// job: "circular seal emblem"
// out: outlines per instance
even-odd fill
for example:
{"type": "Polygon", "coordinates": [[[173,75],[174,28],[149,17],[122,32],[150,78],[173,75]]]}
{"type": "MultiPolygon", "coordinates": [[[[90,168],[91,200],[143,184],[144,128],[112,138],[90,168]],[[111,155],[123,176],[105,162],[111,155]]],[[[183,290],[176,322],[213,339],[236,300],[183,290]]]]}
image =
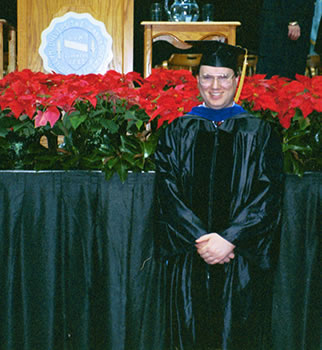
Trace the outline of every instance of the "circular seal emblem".
{"type": "Polygon", "coordinates": [[[112,48],[112,38],[107,32],[104,23],[96,20],[88,13],[84,13],[80,14],[72,12],[68,12],[64,16],[53,19],[49,27],[42,32],[39,53],[42,58],[44,69],[48,72],[54,72],[62,74],[80,74],[99,73],[103,74],[108,70],[108,66],[113,57],[112,48]]]}

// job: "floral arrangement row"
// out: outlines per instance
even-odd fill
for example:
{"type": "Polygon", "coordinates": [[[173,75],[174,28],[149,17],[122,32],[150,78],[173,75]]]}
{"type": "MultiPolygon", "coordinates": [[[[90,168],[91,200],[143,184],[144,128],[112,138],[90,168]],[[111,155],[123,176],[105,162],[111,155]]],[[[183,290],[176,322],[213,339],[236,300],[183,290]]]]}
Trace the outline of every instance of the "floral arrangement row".
{"type": "MultiPolygon", "coordinates": [[[[175,119],[182,116],[201,102],[195,77],[189,71],[156,69],[144,80],[139,73],[133,72],[124,75],[111,70],[104,75],[92,74],[81,76],[73,75],[48,74],[26,70],[10,73],[0,81],[0,156],[3,160],[0,165],[0,169],[102,169],[109,179],[116,171],[124,181],[128,171],[146,171],[154,169],[153,156],[160,130],[175,119]],[[44,136],[48,142],[45,148],[40,141],[44,136]],[[64,136],[62,143],[57,143],[59,134],[64,136]]],[[[262,74],[246,78],[240,98],[240,104],[252,113],[273,123],[280,135],[285,157],[285,171],[302,175],[304,171],[320,171],[322,167],[319,154],[321,150],[322,76],[310,78],[298,75],[296,80],[291,81],[277,76],[267,80],[262,74]]]]}

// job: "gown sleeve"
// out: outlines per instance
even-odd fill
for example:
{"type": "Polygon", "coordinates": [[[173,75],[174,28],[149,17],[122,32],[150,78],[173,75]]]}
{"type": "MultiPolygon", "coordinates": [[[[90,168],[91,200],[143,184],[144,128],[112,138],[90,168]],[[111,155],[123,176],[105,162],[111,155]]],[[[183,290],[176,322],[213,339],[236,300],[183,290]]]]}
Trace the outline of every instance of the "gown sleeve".
{"type": "Polygon", "coordinates": [[[183,138],[181,128],[174,127],[176,121],[168,126],[164,131],[159,140],[159,144],[155,156],[157,168],[157,186],[156,190],[158,201],[159,220],[158,225],[158,230],[164,239],[162,246],[165,254],[175,254],[189,250],[194,249],[195,240],[207,232],[204,224],[198,216],[193,211],[189,205],[188,201],[185,201],[183,192],[182,175],[180,168],[180,160],[181,146],[183,138]]]}
{"type": "Polygon", "coordinates": [[[239,170],[237,185],[233,191],[234,193],[232,207],[231,219],[226,229],[218,233],[224,238],[236,245],[238,251],[243,255],[253,259],[261,259],[266,266],[265,257],[268,258],[272,249],[274,249],[273,243],[279,228],[281,213],[281,206],[283,182],[283,160],[280,139],[273,130],[270,124],[265,123],[257,138],[259,142],[256,148],[260,150],[251,156],[245,156],[242,160],[242,166],[239,170]]]}
{"type": "Polygon", "coordinates": [[[302,26],[310,23],[311,25],[314,9],[314,5],[315,1],[313,0],[288,0],[281,2],[281,4],[282,10],[285,15],[285,20],[286,18],[287,23],[294,21],[298,21],[301,27],[302,26]]]}

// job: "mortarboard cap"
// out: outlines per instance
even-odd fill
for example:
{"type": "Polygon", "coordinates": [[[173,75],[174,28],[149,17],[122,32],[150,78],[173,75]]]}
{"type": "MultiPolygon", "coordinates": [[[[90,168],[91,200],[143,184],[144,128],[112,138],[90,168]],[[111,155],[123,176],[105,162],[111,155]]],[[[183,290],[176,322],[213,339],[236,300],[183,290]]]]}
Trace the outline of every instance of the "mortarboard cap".
{"type": "Polygon", "coordinates": [[[218,67],[222,67],[231,68],[237,75],[240,57],[240,56],[244,56],[242,71],[240,80],[238,88],[234,99],[236,103],[240,100],[239,99],[245,78],[247,63],[248,50],[242,48],[238,46],[233,46],[219,41],[213,40],[202,40],[200,41],[185,41],[193,47],[189,49],[194,53],[198,53],[202,54],[202,55],[199,67],[203,65],[218,67]]]}
{"type": "Polygon", "coordinates": [[[189,50],[190,52],[202,54],[200,65],[205,65],[217,67],[225,67],[233,69],[235,73],[237,73],[240,59],[240,56],[245,56],[246,50],[238,46],[233,46],[219,41],[213,40],[208,40],[194,41],[190,40],[185,42],[193,46],[189,50]]]}

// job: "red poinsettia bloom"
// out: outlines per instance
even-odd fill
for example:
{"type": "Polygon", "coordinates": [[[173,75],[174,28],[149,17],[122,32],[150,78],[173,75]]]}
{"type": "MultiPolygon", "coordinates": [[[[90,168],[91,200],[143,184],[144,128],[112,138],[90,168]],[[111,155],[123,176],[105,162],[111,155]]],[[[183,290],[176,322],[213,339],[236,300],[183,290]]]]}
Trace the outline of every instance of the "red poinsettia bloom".
{"type": "Polygon", "coordinates": [[[56,123],[60,116],[60,112],[59,111],[56,107],[52,106],[51,106],[43,112],[43,111],[38,110],[35,117],[35,127],[38,127],[47,125],[48,121],[50,123],[51,127],[53,127],[55,123],[56,123]]]}
{"type": "MultiPolygon", "coordinates": [[[[35,73],[29,70],[7,74],[0,82],[0,110],[10,110],[10,114],[16,118],[23,114],[34,120],[37,127],[48,121],[52,127],[61,117],[61,112],[70,113],[74,111],[76,103],[89,103],[93,108],[97,108],[97,99],[108,95],[113,99],[125,99],[129,108],[134,105],[145,110],[152,119],[158,118],[158,126],[165,122],[170,122],[188,112],[199,103],[199,93],[196,79],[189,71],[181,70],[168,70],[162,69],[152,69],[152,74],[144,79],[137,72],[131,72],[124,74],[111,70],[102,75],[98,74],[79,75],[73,74],[66,75],[56,74],[35,73]]],[[[289,128],[296,111],[300,110],[305,118],[314,112],[322,112],[322,76],[311,78],[298,75],[294,81],[276,76],[266,80],[265,75],[255,75],[251,77],[246,77],[240,99],[241,103],[247,103],[253,111],[265,112],[269,111],[273,117],[278,119],[284,128],[289,128]]]]}

